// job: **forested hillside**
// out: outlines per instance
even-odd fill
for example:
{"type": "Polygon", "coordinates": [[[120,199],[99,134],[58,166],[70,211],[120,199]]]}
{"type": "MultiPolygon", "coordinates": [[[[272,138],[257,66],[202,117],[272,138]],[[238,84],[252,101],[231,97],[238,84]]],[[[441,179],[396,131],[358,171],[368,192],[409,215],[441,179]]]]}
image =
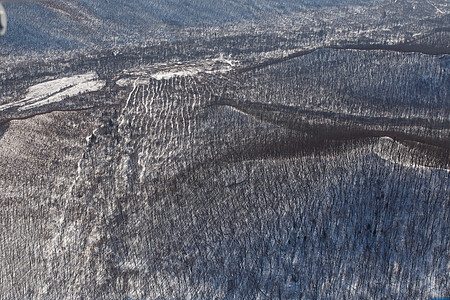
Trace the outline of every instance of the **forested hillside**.
{"type": "Polygon", "coordinates": [[[444,1],[139,1],[68,1],[4,4],[12,19],[8,34],[0,39],[0,299],[420,299],[448,297],[449,290],[450,97],[448,9],[444,1]]]}

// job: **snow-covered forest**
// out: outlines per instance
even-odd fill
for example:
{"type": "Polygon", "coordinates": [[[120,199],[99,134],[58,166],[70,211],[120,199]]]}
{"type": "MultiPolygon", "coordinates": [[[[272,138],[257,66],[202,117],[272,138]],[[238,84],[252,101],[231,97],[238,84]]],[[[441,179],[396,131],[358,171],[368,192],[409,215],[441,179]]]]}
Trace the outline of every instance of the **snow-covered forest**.
{"type": "Polygon", "coordinates": [[[445,1],[279,1],[230,1],[129,1],[128,5],[98,1],[67,0],[5,5],[13,19],[0,43],[0,299],[425,299],[449,296],[450,102],[450,56],[449,13],[445,1]],[[40,17],[53,15],[53,23],[37,26],[40,17]],[[68,30],[77,21],[80,28],[68,30]],[[122,13],[111,13],[120,6],[122,13]]]}

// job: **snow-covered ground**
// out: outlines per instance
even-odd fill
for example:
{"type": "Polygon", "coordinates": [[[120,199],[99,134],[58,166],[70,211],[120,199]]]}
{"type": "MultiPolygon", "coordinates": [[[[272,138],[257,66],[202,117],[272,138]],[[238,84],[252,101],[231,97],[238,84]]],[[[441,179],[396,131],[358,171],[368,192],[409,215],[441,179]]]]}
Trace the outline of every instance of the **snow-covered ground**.
{"type": "Polygon", "coordinates": [[[58,102],[70,97],[85,93],[97,91],[101,89],[105,86],[106,82],[102,80],[99,80],[97,72],[91,72],[83,74],[47,81],[30,87],[24,98],[18,101],[5,104],[0,106],[0,112],[8,109],[15,108],[21,111],[26,110],[58,102]]]}
{"type": "Polygon", "coordinates": [[[373,148],[374,153],[382,159],[393,163],[401,165],[405,167],[419,169],[427,169],[442,170],[450,173],[450,169],[444,168],[438,168],[424,165],[418,162],[418,156],[423,156],[423,154],[415,154],[414,149],[410,149],[409,147],[402,144],[387,136],[379,138],[379,144],[374,147],[373,148]]]}
{"type": "Polygon", "coordinates": [[[209,59],[200,61],[182,62],[167,64],[158,64],[125,71],[119,80],[115,83],[120,86],[127,86],[138,80],[137,84],[143,84],[147,83],[149,78],[152,78],[158,80],[166,80],[175,77],[193,76],[202,73],[212,74],[219,73],[225,73],[230,71],[237,65],[236,61],[220,58],[215,59],[209,59]]]}

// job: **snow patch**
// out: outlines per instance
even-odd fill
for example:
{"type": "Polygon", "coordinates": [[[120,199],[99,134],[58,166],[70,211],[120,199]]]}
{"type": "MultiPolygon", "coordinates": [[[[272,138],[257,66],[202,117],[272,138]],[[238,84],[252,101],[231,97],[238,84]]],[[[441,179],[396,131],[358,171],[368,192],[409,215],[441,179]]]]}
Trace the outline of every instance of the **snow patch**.
{"type": "Polygon", "coordinates": [[[232,70],[238,62],[222,58],[218,58],[216,59],[210,59],[201,61],[185,62],[166,64],[158,64],[137,69],[134,69],[126,71],[122,74],[123,77],[117,80],[116,84],[120,86],[128,86],[135,82],[138,84],[145,84],[149,82],[145,80],[151,78],[157,80],[167,80],[176,77],[181,77],[194,76],[201,73],[213,74],[218,73],[226,73],[232,70]],[[141,79],[136,81],[136,78],[141,79]]]}
{"type": "Polygon", "coordinates": [[[59,102],[69,97],[75,96],[79,94],[96,91],[102,89],[106,84],[104,80],[99,80],[97,72],[89,72],[89,73],[62,78],[41,83],[28,88],[28,92],[22,100],[6,104],[0,106],[0,111],[12,108],[16,108],[19,110],[26,110],[53,103],[59,102]]]}

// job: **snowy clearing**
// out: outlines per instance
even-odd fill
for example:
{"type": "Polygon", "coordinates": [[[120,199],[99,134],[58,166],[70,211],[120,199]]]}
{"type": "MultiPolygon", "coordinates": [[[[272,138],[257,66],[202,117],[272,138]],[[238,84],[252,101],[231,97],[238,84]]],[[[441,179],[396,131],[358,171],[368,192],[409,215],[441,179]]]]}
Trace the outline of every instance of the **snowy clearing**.
{"type": "Polygon", "coordinates": [[[98,80],[98,74],[95,72],[89,72],[89,73],[62,78],[41,83],[28,88],[28,92],[22,100],[21,100],[6,104],[0,106],[0,111],[12,108],[16,108],[19,110],[26,110],[61,101],[69,97],[84,93],[96,91],[102,89],[106,84],[106,82],[102,80],[98,80]]]}
{"type": "MultiPolygon", "coordinates": [[[[115,82],[120,86],[127,86],[135,82],[137,78],[142,78],[143,80],[151,78],[158,80],[166,80],[177,77],[193,76],[202,73],[212,74],[219,73],[225,73],[231,71],[238,62],[230,60],[219,58],[217,59],[210,59],[201,61],[189,62],[184,62],[168,64],[159,64],[131,70],[123,72],[124,78],[121,78],[115,82]]],[[[145,84],[146,82],[141,82],[145,84]]]]}

